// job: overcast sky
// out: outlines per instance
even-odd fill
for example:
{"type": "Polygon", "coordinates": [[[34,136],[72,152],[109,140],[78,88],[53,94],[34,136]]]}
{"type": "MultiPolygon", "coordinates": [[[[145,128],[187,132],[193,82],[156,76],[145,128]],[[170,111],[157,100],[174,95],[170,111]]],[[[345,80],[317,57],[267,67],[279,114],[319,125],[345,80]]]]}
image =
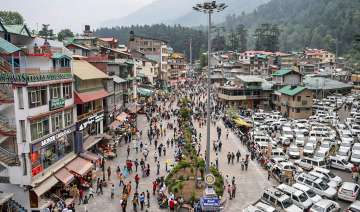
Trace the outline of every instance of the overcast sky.
{"type": "Polygon", "coordinates": [[[69,28],[75,32],[81,32],[83,29],[85,24],[90,24],[92,28],[99,27],[99,23],[103,22],[103,21],[120,17],[125,16],[146,5],[156,0],[0,0],[0,10],[8,10],[20,12],[31,29],[41,29],[41,24],[50,24],[50,28],[53,28],[56,32],[65,28],[69,28]]]}

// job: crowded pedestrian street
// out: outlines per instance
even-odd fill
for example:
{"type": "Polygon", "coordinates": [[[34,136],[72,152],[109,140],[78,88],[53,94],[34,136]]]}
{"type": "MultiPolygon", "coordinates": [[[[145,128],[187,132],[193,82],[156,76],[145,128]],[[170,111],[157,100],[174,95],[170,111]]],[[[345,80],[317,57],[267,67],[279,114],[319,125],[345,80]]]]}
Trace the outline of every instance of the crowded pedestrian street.
{"type": "MultiPolygon", "coordinates": [[[[106,177],[107,186],[100,191],[95,184],[93,186],[94,198],[89,197],[89,193],[86,195],[88,199],[87,204],[79,204],[76,208],[77,211],[101,211],[105,204],[108,211],[121,211],[123,206],[122,200],[124,185],[119,186],[122,178],[125,185],[131,184],[132,192],[129,196],[126,211],[133,211],[133,195],[136,190],[136,185],[135,180],[139,181],[137,192],[139,194],[145,193],[144,207],[143,211],[161,211],[158,204],[156,194],[153,193],[153,182],[159,177],[168,175],[166,169],[170,170],[174,163],[175,155],[175,144],[171,144],[170,140],[174,137],[174,130],[167,129],[151,142],[148,136],[150,123],[144,114],[137,115],[138,139],[127,143],[123,139],[120,143],[117,149],[117,157],[112,160],[106,160],[104,169],[105,173],[98,167],[96,173],[97,176],[102,179],[104,173],[106,177]],[[150,174],[148,177],[141,169],[139,164],[141,160],[145,160],[145,167],[150,166],[150,174]],[[128,173],[125,169],[127,160],[132,160],[132,172],[128,173]],[[119,177],[118,166],[121,171],[121,177],[119,177]],[[150,200],[147,199],[147,191],[150,195],[150,200]],[[159,146],[164,147],[159,152],[159,146]],[[147,154],[146,160],[143,154],[147,154]],[[158,158],[158,164],[155,158],[158,158]],[[156,172],[159,168],[159,174],[156,172]]],[[[261,168],[257,162],[250,160],[247,169],[244,168],[244,159],[249,156],[246,147],[234,133],[230,130],[226,129],[221,119],[214,119],[211,124],[211,165],[215,166],[217,165],[225,181],[224,189],[223,207],[228,211],[240,211],[247,205],[255,201],[263,190],[271,184],[267,179],[267,173],[261,168]],[[228,186],[230,182],[236,185],[235,197],[231,199],[228,193],[228,186]],[[219,141],[221,141],[220,146],[213,143],[217,140],[219,129],[221,132],[219,141]],[[237,156],[228,161],[228,154],[237,156]]],[[[177,108],[177,102],[180,98],[179,93],[185,94],[192,97],[200,102],[205,103],[206,99],[202,92],[196,88],[191,90],[186,87],[180,92],[175,90],[170,98],[175,100],[173,104],[168,98],[163,101],[157,101],[157,105],[161,106],[164,111],[175,111],[177,108]]],[[[201,157],[205,154],[206,142],[206,121],[195,121],[194,124],[201,142],[197,142],[201,157]]],[[[175,128],[177,116],[171,114],[170,119],[160,119],[157,123],[163,127],[169,126],[173,123],[175,128]]],[[[141,209],[140,201],[137,210],[141,209]]],[[[154,113],[153,117],[161,117],[154,113]]]]}

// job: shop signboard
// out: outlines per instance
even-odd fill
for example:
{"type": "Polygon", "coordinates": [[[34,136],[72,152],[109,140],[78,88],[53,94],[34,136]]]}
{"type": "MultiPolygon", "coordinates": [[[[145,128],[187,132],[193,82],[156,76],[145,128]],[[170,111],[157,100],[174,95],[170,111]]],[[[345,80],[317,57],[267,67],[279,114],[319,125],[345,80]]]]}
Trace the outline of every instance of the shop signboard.
{"type": "Polygon", "coordinates": [[[79,131],[81,131],[87,127],[88,125],[102,121],[104,118],[104,114],[102,113],[100,114],[98,114],[91,116],[84,122],[79,125],[79,131]]]}
{"type": "Polygon", "coordinates": [[[41,148],[46,146],[65,136],[75,131],[75,126],[71,126],[73,127],[68,128],[57,133],[41,141],[41,148]]]}
{"type": "Polygon", "coordinates": [[[63,108],[65,105],[65,99],[63,98],[59,98],[57,99],[51,99],[49,102],[49,109],[50,111],[55,110],[61,108],[63,108]]]}
{"type": "Polygon", "coordinates": [[[220,205],[220,199],[216,197],[202,197],[202,206],[207,207],[219,207],[220,205]]]}
{"type": "Polygon", "coordinates": [[[25,84],[33,82],[51,81],[54,80],[72,79],[72,74],[70,73],[56,73],[51,72],[47,73],[36,74],[20,73],[0,73],[0,84],[25,84]]]}

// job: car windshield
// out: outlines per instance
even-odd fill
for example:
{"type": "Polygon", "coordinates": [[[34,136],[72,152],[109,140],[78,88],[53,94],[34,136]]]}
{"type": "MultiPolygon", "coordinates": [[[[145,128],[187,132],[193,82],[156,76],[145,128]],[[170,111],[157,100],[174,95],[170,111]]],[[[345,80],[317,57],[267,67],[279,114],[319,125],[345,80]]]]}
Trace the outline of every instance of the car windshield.
{"type": "Polygon", "coordinates": [[[353,124],[352,129],[360,130],[360,125],[354,125],[353,124]]]}
{"type": "Polygon", "coordinates": [[[330,144],[328,143],[323,143],[322,142],[321,147],[326,148],[330,147],[330,144]]]}
{"type": "Polygon", "coordinates": [[[349,134],[343,134],[342,137],[345,138],[351,138],[353,137],[349,134]]]}
{"type": "Polygon", "coordinates": [[[360,158],[360,154],[358,153],[354,153],[353,151],[352,156],[352,157],[356,158],[360,158]]]}
{"type": "Polygon", "coordinates": [[[300,150],[296,147],[290,147],[289,151],[296,152],[298,152],[300,150]]]}
{"type": "Polygon", "coordinates": [[[325,208],[323,208],[320,206],[315,204],[315,206],[314,204],[311,208],[312,211],[321,212],[325,212],[325,208]]]}
{"type": "Polygon", "coordinates": [[[292,200],[289,198],[287,199],[282,202],[283,208],[287,208],[291,206],[292,204],[292,200]]]}
{"type": "Polygon", "coordinates": [[[325,152],[316,152],[315,156],[318,157],[324,157],[325,156],[325,152]]]}
{"type": "Polygon", "coordinates": [[[351,143],[346,142],[342,142],[340,146],[349,147],[351,146],[351,143]]]}
{"type": "Polygon", "coordinates": [[[349,164],[349,162],[343,159],[343,160],[340,161],[345,165],[349,164]]]}
{"type": "Polygon", "coordinates": [[[335,178],[337,176],[331,172],[330,173],[329,171],[328,176],[330,176],[330,178],[335,178]]]}
{"type": "Polygon", "coordinates": [[[338,155],[343,156],[347,156],[347,154],[348,156],[347,151],[340,151],[339,150],[338,155]]]}
{"type": "Polygon", "coordinates": [[[353,148],[353,150],[360,150],[360,145],[354,145],[353,148]]]}
{"type": "Polygon", "coordinates": [[[306,193],[302,193],[299,197],[300,201],[303,202],[304,202],[308,199],[306,195],[304,194],[306,193]]]}
{"type": "Polygon", "coordinates": [[[327,190],[329,188],[329,184],[328,186],[324,181],[320,182],[319,184],[323,191],[327,190]]]}
{"type": "Polygon", "coordinates": [[[304,148],[304,149],[309,150],[313,150],[313,149],[312,145],[306,145],[304,148]]]}
{"type": "Polygon", "coordinates": [[[352,207],[350,207],[348,211],[353,212],[360,212],[360,209],[352,207]]]}
{"type": "Polygon", "coordinates": [[[310,190],[306,190],[308,191],[306,192],[310,198],[312,198],[316,196],[316,194],[313,190],[309,189],[310,190]]]}

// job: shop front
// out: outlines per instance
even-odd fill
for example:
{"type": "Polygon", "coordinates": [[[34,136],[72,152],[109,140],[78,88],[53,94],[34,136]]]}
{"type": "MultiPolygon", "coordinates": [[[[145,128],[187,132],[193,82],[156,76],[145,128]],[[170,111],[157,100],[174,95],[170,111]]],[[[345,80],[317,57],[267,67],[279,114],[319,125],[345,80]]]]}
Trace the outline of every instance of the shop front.
{"type": "Polygon", "coordinates": [[[42,172],[49,167],[64,157],[69,153],[74,151],[74,136],[75,126],[71,126],[60,131],[46,138],[35,143],[31,144],[31,153],[30,153],[32,165],[32,176],[35,176],[42,172]]]}
{"type": "Polygon", "coordinates": [[[79,132],[80,131],[84,132],[83,133],[84,138],[88,136],[92,136],[100,134],[104,133],[103,132],[103,124],[104,114],[105,113],[101,112],[88,117],[88,118],[78,123],[79,132]]]}

